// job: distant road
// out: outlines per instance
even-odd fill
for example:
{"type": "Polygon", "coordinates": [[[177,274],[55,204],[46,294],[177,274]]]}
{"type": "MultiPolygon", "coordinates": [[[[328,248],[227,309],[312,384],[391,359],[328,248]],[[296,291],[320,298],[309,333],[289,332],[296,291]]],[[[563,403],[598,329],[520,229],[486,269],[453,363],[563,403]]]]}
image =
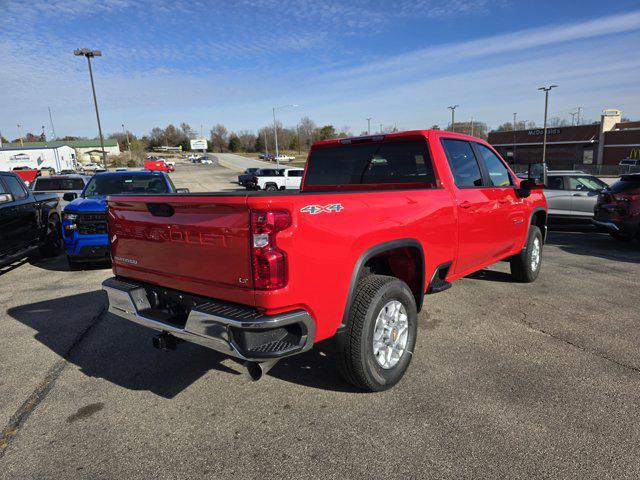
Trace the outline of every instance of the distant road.
{"type": "Polygon", "coordinates": [[[212,155],[217,158],[220,165],[227,168],[237,171],[243,171],[249,168],[273,168],[274,164],[257,160],[239,155],[228,153],[219,153],[212,155]]]}

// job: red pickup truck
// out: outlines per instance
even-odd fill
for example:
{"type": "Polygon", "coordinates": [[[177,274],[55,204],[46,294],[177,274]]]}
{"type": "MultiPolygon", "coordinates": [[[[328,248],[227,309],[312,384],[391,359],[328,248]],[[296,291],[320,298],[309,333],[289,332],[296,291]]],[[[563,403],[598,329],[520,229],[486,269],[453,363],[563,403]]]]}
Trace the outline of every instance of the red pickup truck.
{"type": "Polygon", "coordinates": [[[541,187],[532,180],[519,180],[490,145],[482,140],[450,132],[430,130],[316,142],[310,151],[300,191],[110,196],[108,217],[114,277],[104,282],[112,313],[160,332],[153,340],[157,348],[174,348],[177,340],[192,341],[245,361],[248,372],[257,378],[281,358],[309,350],[315,343],[335,336],[340,368],[348,381],[365,390],[382,391],[398,382],[408,367],[416,343],[417,319],[425,295],[448,289],[453,281],[500,260],[509,260],[514,281],[533,282],[538,275],[546,229],[547,208],[541,187]]]}

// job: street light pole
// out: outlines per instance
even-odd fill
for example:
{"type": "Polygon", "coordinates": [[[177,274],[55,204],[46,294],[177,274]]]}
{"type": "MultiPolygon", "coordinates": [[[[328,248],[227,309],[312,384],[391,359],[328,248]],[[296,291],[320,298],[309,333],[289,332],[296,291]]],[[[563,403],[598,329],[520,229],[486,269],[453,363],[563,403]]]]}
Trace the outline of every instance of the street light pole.
{"type": "Polygon", "coordinates": [[[98,127],[103,160],[104,167],[106,168],[107,163],[106,160],[106,152],[104,148],[104,143],[100,120],[97,100],[96,95],[94,82],[92,72],[91,58],[99,56],[103,56],[102,55],[101,51],[95,50],[91,50],[87,48],[83,48],[81,49],[77,49],[73,52],[75,56],[85,56],[87,59],[93,96],[94,104],[96,115],[98,127]]]}
{"type": "Polygon", "coordinates": [[[447,108],[451,110],[451,131],[455,131],[454,127],[455,115],[455,109],[460,106],[459,105],[456,105],[452,106],[448,106],[447,108]]]}
{"type": "Polygon", "coordinates": [[[278,140],[277,127],[276,116],[275,112],[280,109],[288,107],[298,107],[298,104],[289,104],[287,105],[277,106],[272,108],[273,115],[274,129],[275,147],[275,151],[277,168],[280,168],[279,161],[279,155],[278,140]]]}
{"type": "Polygon", "coordinates": [[[17,124],[17,125],[19,132],[19,137],[20,145],[23,146],[22,130],[22,126],[21,124],[17,124]]]}
{"type": "Polygon", "coordinates": [[[367,117],[366,119],[368,123],[368,135],[371,135],[371,123],[372,117],[367,117]]]}
{"type": "Polygon", "coordinates": [[[582,108],[583,107],[579,107],[581,106],[577,107],[577,118],[576,125],[580,125],[581,112],[582,108]]]}
{"type": "Polygon", "coordinates": [[[543,165],[546,165],[546,154],[547,132],[547,125],[548,103],[548,98],[550,90],[557,87],[557,85],[551,85],[548,87],[541,87],[537,89],[545,92],[545,108],[544,115],[543,138],[543,146],[542,161],[543,165]]]}

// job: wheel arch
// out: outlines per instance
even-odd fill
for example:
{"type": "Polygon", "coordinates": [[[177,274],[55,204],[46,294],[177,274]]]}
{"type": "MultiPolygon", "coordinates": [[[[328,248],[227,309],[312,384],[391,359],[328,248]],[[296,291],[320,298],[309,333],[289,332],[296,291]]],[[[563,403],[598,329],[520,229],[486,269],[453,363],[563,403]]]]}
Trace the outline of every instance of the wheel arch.
{"type": "MultiPolygon", "coordinates": [[[[543,207],[535,207],[532,211],[529,224],[527,228],[527,239],[528,237],[531,226],[538,226],[542,234],[543,242],[546,242],[547,232],[547,226],[548,214],[547,210],[543,207]]],[[[525,243],[526,245],[526,238],[525,243]]]]}
{"type": "Polygon", "coordinates": [[[388,261],[389,256],[409,254],[416,257],[418,261],[413,281],[407,281],[399,276],[391,273],[391,276],[394,276],[404,281],[409,285],[414,295],[418,312],[421,310],[425,289],[425,260],[424,251],[421,243],[417,239],[409,238],[405,238],[381,243],[370,247],[361,254],[356,263],[353,269],[349,286],[349,291],[341,325],[346,325],[348,319],[358,283],[362,276],[366,274],[371,265],[378,259],[385,259],[388,268],[390,266],[388,261]]]}

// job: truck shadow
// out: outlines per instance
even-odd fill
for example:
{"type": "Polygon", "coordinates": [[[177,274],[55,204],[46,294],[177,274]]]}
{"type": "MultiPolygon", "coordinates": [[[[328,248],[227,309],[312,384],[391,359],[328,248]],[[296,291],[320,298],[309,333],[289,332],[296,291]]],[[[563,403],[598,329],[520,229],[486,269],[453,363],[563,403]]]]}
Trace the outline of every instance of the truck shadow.
{"type": "Polygon", "coordinates": [[[30,264],[38,268],[51,271],[76,271],[91,270],[110,269],[112,264],[108,261],[94,262],[88,262],[78,263],[77,267],[70,268],[65,256],[66,255],[57,255],[59,256],[48,258],[34,258],[29,261],[30,264]]]}
{"type": "Polygon", "coordinates": [[[619,262],[634,263],[640,263],[640,246],[637,240],[628,242],[622,242],[614,239],[607,234],[594,232],[586,233],[558,231],[550,231],[548,237],[546,244],[556,246],[561,250],[570,254],[581,255],[605,259],[619,262]]]}
{"type": "MultiPolygon", "coordinates": [[[[101,306],[106,306],[106,299],[102,290],[37,302],[9,309],[7,314],[35,331],[35,339],[80,369],[85,376],[100,378],[130,390],[148,391],[166,398],[174,397],[212,369],[236,376],[239,382],[249,382],[242,378],[243,367],[239,362],[231,368],[221,362],[227,357],[212,350],[187,342],[181,342],[175,352],[165,352],[154,349],[152,343],[154,332],[106,312],[101,318],[91,318],[92,312],[97,312],[101,306]]],[[[317,388],[344,391],[355,391],[341,379],[332,361],[328,361],[323,345],[309,352],[281,361],[267,375],[286,381],[311,386],[317,388]]]]}

